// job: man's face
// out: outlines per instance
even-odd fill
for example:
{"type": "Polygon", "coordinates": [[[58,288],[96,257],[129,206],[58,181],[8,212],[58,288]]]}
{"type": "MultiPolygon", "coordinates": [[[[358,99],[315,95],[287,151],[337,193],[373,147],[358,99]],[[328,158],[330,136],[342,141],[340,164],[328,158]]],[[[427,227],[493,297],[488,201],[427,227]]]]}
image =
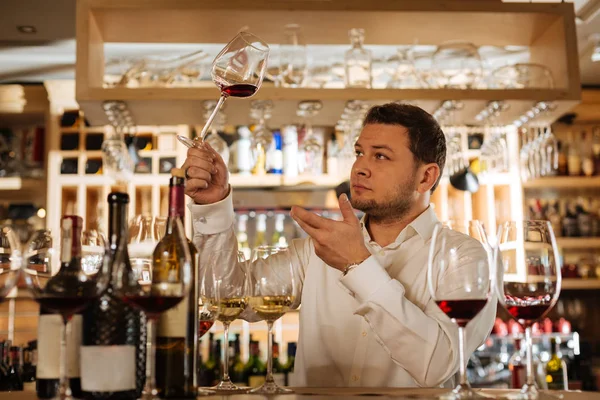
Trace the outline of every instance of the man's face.
{"type": "Polygon", "coordinates": [[[416,199],[417,192],[416,161],[409,147],[409,137],[408,130],[404,127],[395,125],[375,124],[368,124],[363,129],[355,145],[356,157],[351,173],[351,202],[353,207],[364,212],[373,218],[385,220],[400,218],[406,214],[416,199]]]}

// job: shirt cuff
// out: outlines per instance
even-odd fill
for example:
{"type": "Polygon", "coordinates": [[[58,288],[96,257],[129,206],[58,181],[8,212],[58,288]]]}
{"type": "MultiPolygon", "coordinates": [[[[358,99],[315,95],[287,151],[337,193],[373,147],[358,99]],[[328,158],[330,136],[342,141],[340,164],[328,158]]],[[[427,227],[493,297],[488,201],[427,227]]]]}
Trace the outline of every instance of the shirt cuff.
{"type": "Polygon", "coordinates": [[[355,268],[340,278],[340,282],[349,290],[353,293],[353,295],[361,304],[365,302],[384,285],[392,279],[385,269],[379,264],[375,257],[372,255],[355,268]]]}
{"type": "Polygon", "coordinates": [[[235,220],[235,217],[232,198],[232,191],[231,189],[228,195],[225,199],[215,203],[206,205],[189,204],[188,207],[192,215],[192,221],[194,230],[194,234],[199,234],[208,235],[220,233],[229,229],[233,224],[235,220]]]}

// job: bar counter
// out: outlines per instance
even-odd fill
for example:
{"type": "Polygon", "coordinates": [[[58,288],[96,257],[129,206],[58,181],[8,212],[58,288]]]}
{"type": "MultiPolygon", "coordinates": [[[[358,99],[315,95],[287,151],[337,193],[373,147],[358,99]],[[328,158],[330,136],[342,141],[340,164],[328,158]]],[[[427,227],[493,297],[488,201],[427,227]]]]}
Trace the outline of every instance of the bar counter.
{"type": "MultiPolygon", "coordinates": [[[[447,389],[426,389],[404,388],[293,388],[296,393],[292,394],[268,396],[246,394],[201,396],[199,399],[211,400],[249,400],[266,399],[291,400],[340,400],[347,399],[351,397],[374,397],[378,399],[392,399],[396,400],[407,399],[435,399],[435,396],[448,391],[447,389]]],[[[562,400],[600,400],[600,392],[560,391],[552,391],[551,394],[563,394],[562,400]]],[[[0,400],[38,400],[34,392],[0,392],[0,400]]],[[[477,389],[478,394],[491,398],[501,398],[509,393],[517,393],[519,390],[481,389],[477,389]]],[[[541,397],[540,400],[546,399],[548,397],[541,397]]]]}

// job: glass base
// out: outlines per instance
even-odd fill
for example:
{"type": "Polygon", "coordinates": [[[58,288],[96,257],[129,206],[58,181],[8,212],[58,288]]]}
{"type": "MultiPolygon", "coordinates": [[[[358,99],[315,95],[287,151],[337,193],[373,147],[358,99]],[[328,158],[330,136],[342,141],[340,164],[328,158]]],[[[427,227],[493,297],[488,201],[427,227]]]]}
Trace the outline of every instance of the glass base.
{"type": "Polygon", "coordinates": [[[438,399],[447,400],[456,400],[479,399],[483,399],[490,398],[489,396],[485,396],[472,389],[468,383],[466,384],[459,384],[451,391],[443,394],[437,397],[438,399]]]}
{"type": "Polygon", "coordinates": [[[519,393],[504,395],[498,398],[505,400],[551,400],[562,399],[563,395],[559,393],[553,393],[546,391],[539,391],[535,385],[529,385],[525,384],[519,393]]]}
{"type": "Polygon", "coordinates": [[[291,394],[295,392],[290,389],[283,388],[279,386],[274,382],[268,382],[267,380],[264,384],[257,388],[251,390],[247,393],[254,394],[262,394],[266,395],[275,394],[291,394]]]}
{"type": "Polygon", "coordinates": [[[216,394],[217,393],[213,390],[202,388],[197,388],[197,395],[198,397],[205,396],[211,396],[216,394]]]}
{"type": "Polygon", "coordinates": [[[248,392],[249,388],[245,387],[240,387],[232,383],[231,380],[221,380],[218,385],[211,387],[210,389],[217,392],[221,394],[225,392],[240,393],[244,393],[248,392]]]}

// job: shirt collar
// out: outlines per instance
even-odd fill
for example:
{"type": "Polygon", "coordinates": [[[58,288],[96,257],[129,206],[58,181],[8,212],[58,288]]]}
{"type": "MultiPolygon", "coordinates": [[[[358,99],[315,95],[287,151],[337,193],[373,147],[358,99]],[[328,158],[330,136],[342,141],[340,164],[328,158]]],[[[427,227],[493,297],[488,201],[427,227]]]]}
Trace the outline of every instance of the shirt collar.
{"type": "MultiPolygon", "coordinates": [[[[431,205],[402,230],[396,239],[394,244],[399,245],[408,239],[415,235],[417,235],[425,242],[431,238],[435,226],[439,221],[432,206],[431,205]]],[[[363,235],[369,243],[372,240],[366,228],[366,223],[367,215],[364,215],[361,219],[361,227],[363,231],[363,235]]]]}

